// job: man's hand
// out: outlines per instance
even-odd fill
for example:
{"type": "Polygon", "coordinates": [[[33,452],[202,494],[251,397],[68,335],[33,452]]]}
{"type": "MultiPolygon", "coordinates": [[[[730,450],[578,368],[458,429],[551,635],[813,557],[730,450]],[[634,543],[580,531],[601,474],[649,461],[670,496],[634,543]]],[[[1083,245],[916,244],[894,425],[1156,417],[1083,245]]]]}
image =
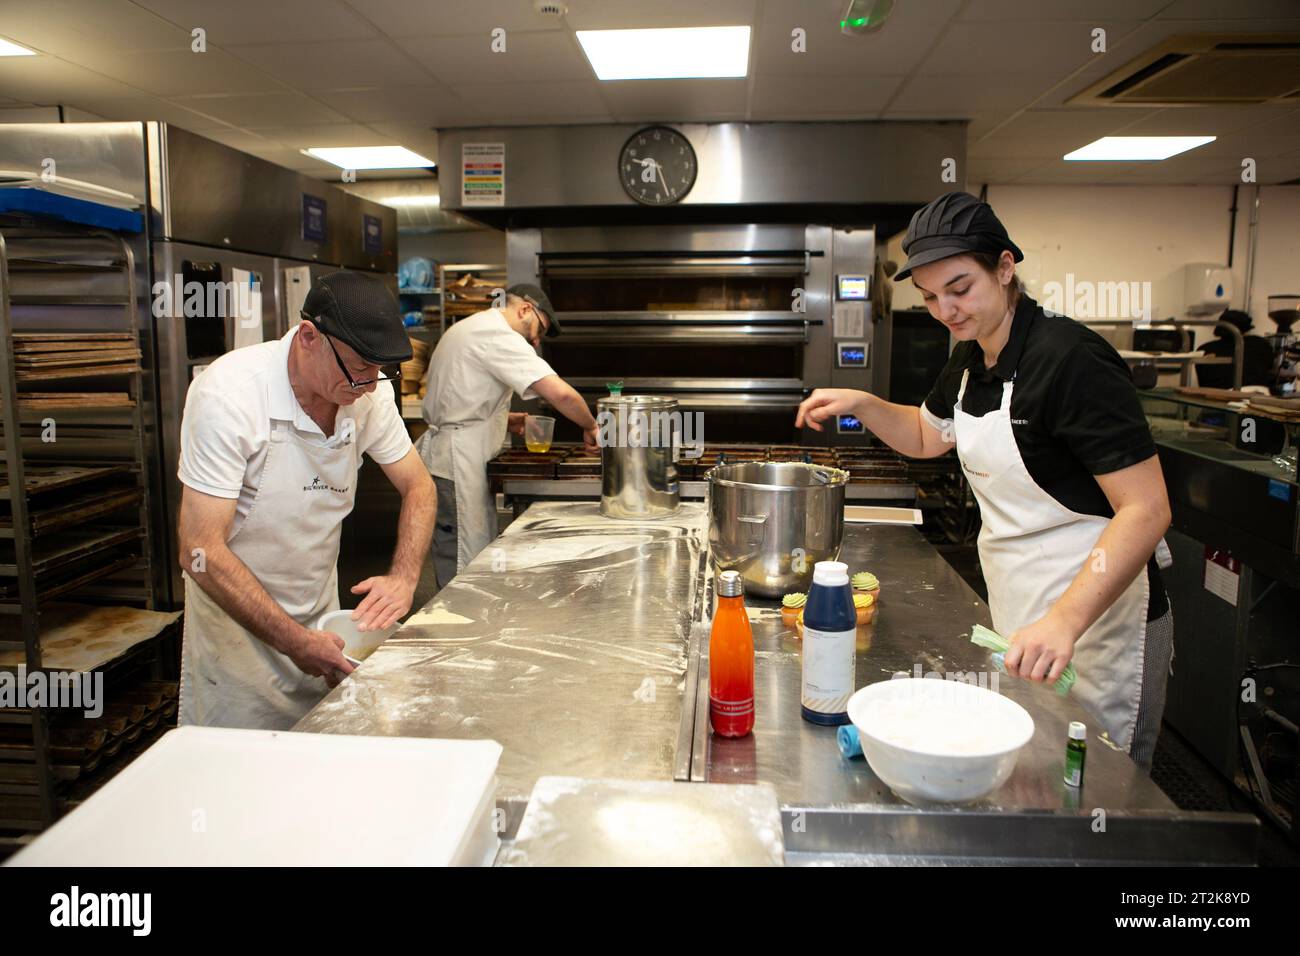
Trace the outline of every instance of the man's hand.
{"type": "Polygon", "coordinates": [[[797,428],[808,427],[816,431],[823,431],[822,422],[831,417],[843,414],[858,414],[858,406],[866,397],[866,393],[857,390],[832,388],[814,390],[811,395],[800,404],[795,423],[797,428]]]}
{"type": "Polygon", "coordinates": [[[508,415],[508,431],[513,434],[523,436],[525,432],[527,413],[521,412],[510,412],[508,415]]]}
{"type": "Polygon", "coordinates": [[[1014,633],[1010,638],[1010,646],[1005,656],[1005,666],[1008,674],[1037,682],[1054,683],[1073,656],[1075,642],[1080,635],[1073,633],[1069,627],[1063,624],[1058,616],[1049,611],[1045,616],[1014,633]]]}
{"type": "Polygon", "coordinates": [[[585,430],[583,434],[585,451],[592,454],[600,454],[599,437],[599,428],[594,426],[585,430]]]}
{"type": "Polygon", "coordinates": [[[340,636],[331,632],[304,629],[303,634],[289,649],[288,656],[299,669],[309,676],[323,677],[330,687],[334,687],[355,668],[346,660],[342,652],[345,642],[340,636]]]}
{"type": "Polygon", "coordinates": [[[351,588],[352,594],[366,594],[365,598],[351,615],[351,619],[358,622],[358,627],[361,631],[386,629],[394,624],[411,609],[416,582],[390,574],[366,579],[351,588]]]}

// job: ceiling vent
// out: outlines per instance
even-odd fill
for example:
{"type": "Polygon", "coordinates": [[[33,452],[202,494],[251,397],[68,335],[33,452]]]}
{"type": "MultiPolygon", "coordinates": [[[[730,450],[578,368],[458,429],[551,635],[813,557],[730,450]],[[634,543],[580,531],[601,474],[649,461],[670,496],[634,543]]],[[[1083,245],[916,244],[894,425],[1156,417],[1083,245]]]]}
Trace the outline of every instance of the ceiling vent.
{"type": "Polygon", "coordinates": [[[1292,106],[1300,99],[1300,34],[1199,34],[1172,37],[1068,100],[1070,105],[1160,107],[1278,104],[1292,106]]]}

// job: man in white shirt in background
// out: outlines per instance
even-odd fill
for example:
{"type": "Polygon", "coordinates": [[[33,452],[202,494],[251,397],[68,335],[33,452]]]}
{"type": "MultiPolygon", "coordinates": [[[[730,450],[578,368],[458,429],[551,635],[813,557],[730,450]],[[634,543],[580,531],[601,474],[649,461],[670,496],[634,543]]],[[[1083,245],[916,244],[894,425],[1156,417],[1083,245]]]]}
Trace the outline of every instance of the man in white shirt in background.
{"type": "Polygon", "coordinates": [[[497,517],[485,470],[489,460],[498,453],[509,430],[522,434],[523,416],[508,413],[512,391],[525,400],[540,397],[582,429],[587,451],[598,451],[598,426],[585,400],[535,352],[543,336],[557,337],[561,330],[548,297],[536,285],[518,284],[506,290],[504,307],[485,310],[455,323],[442,335],[431,359],[422,415],[429,426],[416,448],[435,481],[438,501],[434,545],[434,566],[441,589],[497,536],[497,517]]]}
{"type": "Polygon", "coordinates": [[[305,299],[301,321],[279,340],[241,348],[221,356],[190,384],[183,417],[179,477],[183,485],[178,532],[181,565],[186,575],[180,723],[241,728],[289,729],[353,668],[342,655],[343,638],[315,628],[321,615],[339,608],[337,565],[342,520],[352,511],[362,453],[376,461],[403,497],[390,573],[361,581],[350,589],[360,600],[352,616],[362,630],[390,627],[408,612],[431,536],[435,507],[433,484],[410,441],[394,399],[390,367],[412,355],[396,300],[379,279],[358,273],[338,272],[318,278],[305,299]]]}

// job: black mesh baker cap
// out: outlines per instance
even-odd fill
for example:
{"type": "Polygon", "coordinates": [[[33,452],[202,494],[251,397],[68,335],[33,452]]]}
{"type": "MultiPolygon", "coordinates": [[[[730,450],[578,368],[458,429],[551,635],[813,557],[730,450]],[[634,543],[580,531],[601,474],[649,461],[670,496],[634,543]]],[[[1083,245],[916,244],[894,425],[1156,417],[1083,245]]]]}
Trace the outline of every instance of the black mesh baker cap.
{"type": "Polygon", "coordinates": [[[906,264],[894,277],[895,282],[909,277],[913,268],[963,253],[985,252],[997,255],[1006,250],[1011,251],[1016,262],[1023,261],[1023,253],[1010,239],[1007,231],[988,204],[965,192],[952,192],[935,199],[914,214],[902,244],[903,251],[909,256],[906,264]]]}
{"type": "Polygon", "coordinates": [[[414,353],[405,331],[399,306],[394,296],[378,277],[356,272],[338,271],[316,279],[304,300],[302,317],[311,320],[325,333],[347,344],[365,361],[374,365],[389,365],[408,361],[414,353]]]}

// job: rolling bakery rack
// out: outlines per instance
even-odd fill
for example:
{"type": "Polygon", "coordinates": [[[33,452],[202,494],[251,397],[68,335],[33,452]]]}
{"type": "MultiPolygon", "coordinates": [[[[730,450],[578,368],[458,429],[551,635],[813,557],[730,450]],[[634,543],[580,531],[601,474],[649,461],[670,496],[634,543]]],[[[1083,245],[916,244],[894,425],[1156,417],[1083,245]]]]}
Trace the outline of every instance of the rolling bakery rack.
{"type": "Polygon", "coordinates": [[[0,367],[4,470],[0,477],[0,670],[12,683],[0,709],[0,859],[28,833],[44,828],[99,785],[175,719],[176,682],[165,680],[164,639],[176,640],[178,614],[155,611],[154,551],[151,531],[141,328],[137,312],[135,255],[123,231],[139,232],[139,214],[32,189],[0,190],[0,327],[5,345],[0,367]],[[92,717],[84,696],[79,707],[52,707],[67,700],[30,701],[16,689],[38,670],[44,672],[47,688],[75,681],[95,695],[103,712],[92,717]]]}

